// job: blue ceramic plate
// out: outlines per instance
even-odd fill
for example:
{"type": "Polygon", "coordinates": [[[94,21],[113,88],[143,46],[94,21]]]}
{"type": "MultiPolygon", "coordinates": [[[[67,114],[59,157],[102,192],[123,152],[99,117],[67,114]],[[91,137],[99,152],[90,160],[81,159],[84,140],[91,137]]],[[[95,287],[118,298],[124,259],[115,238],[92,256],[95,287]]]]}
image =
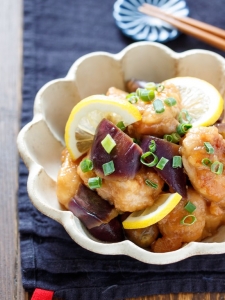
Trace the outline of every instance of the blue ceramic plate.
{"type": "Polygon", "coordinates": [[[117,0],[114,5],[114,10],[113,15],[116,21],[117,26],[121,29],[124,34],[128,36],[137,41],[144,41],[142,40],[157,42],[164,42],[175,39],[179,35],[179,31],[173,27],[169,24],[157,18],[145,15],[138,11],[138,7],[144,3],[148,3],[159,7],[169,13],[179,16],[186,16],[189,14],[189,10],[187,6],[186,1],[182,0],[117,0]]]}

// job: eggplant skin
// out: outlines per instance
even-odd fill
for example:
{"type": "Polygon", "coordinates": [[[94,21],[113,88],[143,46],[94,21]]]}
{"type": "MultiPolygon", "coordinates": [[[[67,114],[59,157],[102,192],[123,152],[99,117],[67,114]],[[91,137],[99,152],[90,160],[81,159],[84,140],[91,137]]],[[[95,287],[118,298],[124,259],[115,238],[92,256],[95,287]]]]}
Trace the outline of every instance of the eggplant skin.
{"type": "Polygon", "coordinates": [[[80,184],[77,192],[74,196],[69,203],[68,207],[71,212],[83,222],[88,229],[97,226],[101,225],[103,223],[107,223],[118,215],[118,213],[114,206],[107,201],[101,198],[95,191],[91,190],[83,184],[80,184]]]}
{"type": "Polygon", "coordinates": [[[96,238],[102,241],[112,243],[119,242],[124,240],[124,235],[122,226],[120,221],[119,218],[114,218],[108,223],[104,223],[99,226],[94,227],[90,229],[89,230],[90,233],[96,238]]]}
{"type": "Polygon", "coordinates": [[[143,136],[142,140],[140,145],[143,151],[143,153],[150,151],[149,146],[151,141],[154,140],[156,144],[156,149],[155,153],[160,161],[161,156],[162,157],[167,158],[169,161],[165,166],[162,171],[156,167],[154,167],[155,170],[161,177],[169,186],[173,190],[180,194],[183,198],[187,198],[187,177],[184,171],[184,167],[178,168],[173,168],[172,165],[173,157],[177,155],[180,155],[179,150],[180,146],[176,144],[167,141],[153,136],[143,136]]]}
{"type": "Polygon", "coordinates": [[[126,83],[126,89],[129,93],[136,92],[137,89],[140,88],[145,88],[145,87],[147,83],[146,81],[142,81],[134,79],[130,79],[132,80],[128,80],[126,83]]]}
{"type": "Polygon", "coordinates": [[[87,188],[84,184],[80,184],[77,192],[74,196],[69,203],[68,208],[85,226],[90,233],[96,238],[102,241],[107,242],[118,242],[123,240],[124,238],[122,223],[118,220],[118,213],[114,206],[110,204],[105,200],[100,197],[96,192],[87,188]]]}
{"type": "Polygon", "coordinates": [[[111,122],[107,119],[103,119],[98,126],[91,149],[90,158],[93,163],[95,173],[99,176],[108,180],[125,180],[134,178],[137,172],[141,168],[140,158],[142,154],[142,150],[130,137],[111,122]],[[101,143],[108,133],[113,138],[116,143],[116,145],[109,154],[106,152],[101,143]],[[111,161],[113,161],[115,169],[113,173],[106,176],[104,175],[102,165],[111,161]]]}

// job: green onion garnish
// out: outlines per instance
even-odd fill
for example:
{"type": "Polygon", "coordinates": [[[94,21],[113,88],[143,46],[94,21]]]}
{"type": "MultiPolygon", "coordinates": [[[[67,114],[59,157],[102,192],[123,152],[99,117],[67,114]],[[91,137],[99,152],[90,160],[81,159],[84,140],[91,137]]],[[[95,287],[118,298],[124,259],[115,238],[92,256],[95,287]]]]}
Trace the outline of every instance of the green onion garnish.
{"type": "Polygon", "coordinates": [[[155,166],[158,162],[158,157],[153,153],[149,151],[150,152],[147,152],[143,154],[142,155],[140,159],[141,163],[149,167],[151,167],[155,166]],[[153,161],[149,163],[145,161],[145,158],[150,156],[153,156],[153,161]]]}
{"type": "Polygon", "coordinates": [[[177,144],[177,142],[178,144],[181,138],[179,134],[177,133],[173,133],[170,135],[168,134],[163,136],[163,140],[164,139],[170,142],[175,143],[177,144]]]}
{"type": "Polygon", "coordinates": [[[127,95],[126,98],[127,100],[128,98],[128,100],[131,104],[135,104],[138,100],[137,94],[135,93],[131,93],[127,95]]]}
{"type": "Polygon", "coordinates": [[[203,158],[205,159],[201,159],[203,160],[201,161],[203,165],[208,166],[206,167],[210,167],[212,165],[212,161],[210,159],[206,158],[203,158]]]}
{"type": "Polygon", "coordinates": [[[135,92],[131,92],[133,93],[130,93],[126,95],[126,99],[129,99],[130,97],[137,96],[135,92]]]}
{"type": "Polygon", "coordinates": [[[169,142],[173,142],[173,138],[172,135],[167,134],[163,136],[163,139],[167,140],[169,142]]]}
{"type": "Polygon", "coordinates": [[[156,88],[156,84],[153,82],[149,82],[145,85],[145,89],[150,90],[155,90],[156,88]]]}
{"type": "Polygon", "coordinates": [[[194,224],[197,220],[197,218],[193,215],[188,215],[184,217],[183,217],[180,222],[182,225],[190,225],[194,224]]]}
{"type": "Polygon", "coordinates": [[[137,96],[133,96],[129,98],[128,101],[129,102],[132,104],[133,104],[137,103],[138,99],[138,97],[137,96]]]}
{"type": "Polygon", "coordinates": [[[118,122],[116,126],[123,131],[127,128],[126,127],[123,122],[124,121],[119,121],[121,122],[118,122]]]}
{"type": "Polygon", "coordinates": [[[169,160],[163,157],[161,157],[157,165],[156,164],[156,168],[161,169],[159,170],[163,170],[165,166],[168,162],[169,160]]]}
{"type": "Polygon", "coordinates": [[[156,144],[154,140],[151,140],[149,147],[150,152],[155,152],[156,148],[156,144]]]}
{"type": "Polygon", "coordinates": [[[82,172],[84,172],[84,173],[89,171],[93,169],[93,165],[92,161],[88,159],[83,159],[85,160],[82,160],[80,164],[80,169],[81,167],[82,172]]]}
{"type": "Polygon", "coordinates": [[[192,119],[192,117],[191,117],[186,109],[182,109],[179,114],[178,119],[178,120],[181,124],[185,123],[188,124],[186,123],[191,123],[192,119]]]}
{"type": "Polygon", "coordinates": [[[164,103],[168,106],[172,106],[176,105],[177,102],[174,98],[170,97],[168,99],[167,97],[164,101],[164,103]]]}
{"type": "Polygon", "coordinates": [[[182,160],[181,156],[175,156],[173,157],[172,166],[174,168],[181,168],[182,166],[182,160]]]}
{"type": "Polygon", "coordinates": [[[162,92],[164,89],[165,88],[163,84],[157,84],[156,88],[157,92],[162,92]]]}
{"type": "Polygon", "coordinates": [[[158,185],[159,184],[157,184],[152,181],[148,179],[145,180],[146,185],[147,185],[155,189],[157,189],[158,185]]]}
{"type": "Polygon", "coordinates": [[[153,106],[156,113],[161,113],[165,111],[164,105],[162,101],[159,99],[155,99],[153,103],[153,106]]]}
{"type": "Polygon", "coordinates": [[[210,143],[208,142],[204,142],[204,145],[207,153],[212,154],[214,153],[214,149],[210,143]]]}
{"type": "Polygon", "coordinates": [[[101,143],[103,147],[107,153],[110,153],[115,146],[116,146],[116,142],[114,140],[111,136],[110,134],[107,134],[105,138],[101,141],[101,143]]]}
{"type": "Polygon", "coordinates": [[[102,184],[102,178],[98,177],[92,177],[94,178],[89,178],[88,181],[88,186],[91,188],[89,189],[93,189],[100,188],[102,184]]]}
{"type": "Polygon", "coordinates": [[[218,175],[222,174],[223,170],[223,164],[221,162],[217,161],[214,161],[216,162],[212,163],[211,168],[211,172],[212,172],[218,175]]]}
{"type": "Polygon", "coordinates": [[[105,177],[106,176],[112,174],[115,170],[114,163],[112,160],[108,162],[103,164],[102,166],[105,177]]]}
{"type": "Polygon", "coordinates": [[[188,131],[191,127],[192,129],[192,124],[188,124],[184,123],[183,124],[179,124],[176,129],[177,133],[181,136],[185,135],[188,131]]]}
{"type": "Polygon", "coordinates": [[[137,94],[141,100],[147,102],[151,101],[155,98],[155,94],[154,90],[149,90],[141,88],[138,88],[136,91],[137,94]]]}
{"type": "Polygon", "coordinates": [[[188,201],[186,205],[184,206],[185,210],[186,210],[190,213],[193,213],[195,211],[196,207],[192,202],[188,201]]]}
{"type": "Polygon", "coordinates": [[[180,139],[181,141],[181,137],[178,133],[174,132],[176,133],[172,133],[171,135],[173,139],[173,143],[179,143],[180,139]]]}

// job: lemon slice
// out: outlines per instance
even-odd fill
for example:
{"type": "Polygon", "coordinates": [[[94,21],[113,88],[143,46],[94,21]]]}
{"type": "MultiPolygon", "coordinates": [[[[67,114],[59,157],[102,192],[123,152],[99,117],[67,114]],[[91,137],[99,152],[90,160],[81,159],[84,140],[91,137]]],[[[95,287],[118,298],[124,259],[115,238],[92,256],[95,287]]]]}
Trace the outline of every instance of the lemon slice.
{"type": "Polygon", "coordinates": [[[181,101],[182,108],[187,110],[189,114],[192,118],[191,122],[193,126],[209,126],[213,124],[218,120],[221,115],[223,111],[224,102],[222,97],[219,92],[214,86],[207,82],[203,80],[193,77],[177,77],[164,81],[167,83],[172,83],[179,89],[181,96],[181,101]]]}
{"type": "Polygon", "coordinates": [[[96,129],[98,125],[104,117],[116,125],[118,122],[123,121],[124,125],[127,126],[141,119],[141,115],[138,109],[127,101],[122,99],[115,99],[108,96],[100,95],[93,95],[82,100],[75,106],[71,112],[66,125],[65,130],[65,140],[66,146],[71,155],[72,159],[76,159],[89,150],[91,146],[96,129]]]}
{"type": "Polygon", "coordinates": [[[182,198],[181,194],[175,193],[166,193],[160,195],[152,206],[147,208],[143,210],[134,212],[129,215],[128,218],[123,221],[123,227],[126,229],[134,229],[143,228],[147,227],[156,223],[162,219],[173,210],[173,209],[179,202],[182,198]]]}

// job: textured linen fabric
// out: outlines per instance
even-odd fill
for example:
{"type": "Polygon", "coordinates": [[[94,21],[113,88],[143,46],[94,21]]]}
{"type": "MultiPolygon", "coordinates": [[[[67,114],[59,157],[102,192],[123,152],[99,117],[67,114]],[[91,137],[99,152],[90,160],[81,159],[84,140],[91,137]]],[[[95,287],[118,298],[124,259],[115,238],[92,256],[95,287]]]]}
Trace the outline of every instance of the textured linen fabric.
{"type": "MultiPolygon", "coordinates": [[[[68,300],[80,299],[85,300],[124,299],[124,298],[167,293],[192,292],[225,292],[225,255],[200,256],[192,257],[180,262],[168,265],[149,265],[125,256],[108,256],[96,254],[83,249],[72,240],[61,225],[37,211],[30,201],[27,192],[27,170],[22,161],[20,161],[19,172],[19,189],[18,196],[19,226],[21,241],[21,257],[23,286],[28,291],[33,291],[36,287],[55,291],[55,296],[68,300]]],[[[129,38],[125,37],[116,26],[112,15],[114,0],[108,0],[31,0],[24,0],[24,63],[23,101],[21,127],[25,125],[33,118],[33,104],[36,93],[49,80],[64,77],[72,63],[82,55],[95,51],[104,51],[116,53],[134,41],[129,38]]],[[[187,0],[190,11],[190,16],[220,27],[225,28],[225,0],[208,1],[202,0],[187,0]]],[[[225,53],[183,34],[176,39],[165,44],[177,52],[196,48],[212,50],[224,56],[225,53]]]]}

